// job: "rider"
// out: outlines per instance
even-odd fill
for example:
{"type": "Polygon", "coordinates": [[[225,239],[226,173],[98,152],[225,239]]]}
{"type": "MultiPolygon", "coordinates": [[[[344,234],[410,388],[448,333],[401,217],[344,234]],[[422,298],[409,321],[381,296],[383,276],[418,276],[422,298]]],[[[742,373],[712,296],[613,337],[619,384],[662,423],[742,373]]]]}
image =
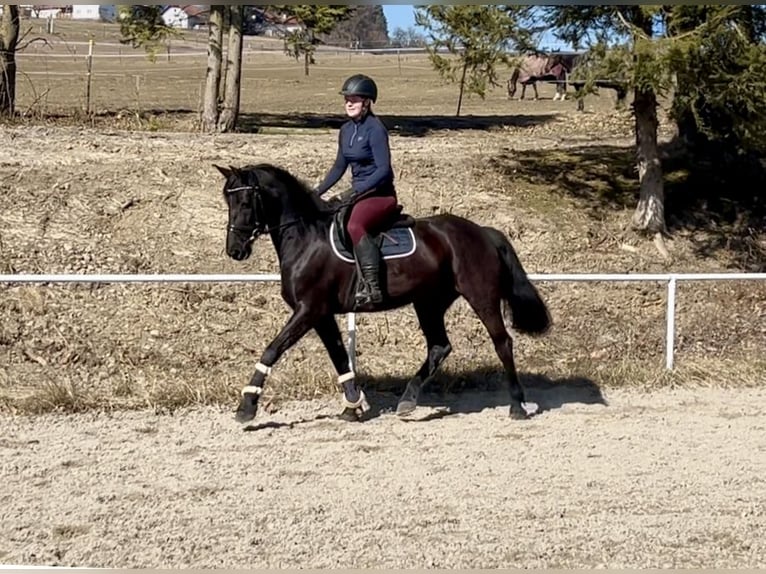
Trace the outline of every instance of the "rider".
{"type": "Polygon", "coordinates": [[[367,288],[363,284],[357,294],[357,302],[361,304],[367,301],[378,303],[383,300],[379,282],[380,254],[370,235],[375,229],[395,212],[398,208],[387,128],[372,111],[372,104],[377,101],[378,89],[373,79],[363,74],[357,74],[345,79],[340,92],[345,98],[345,112],[350,119],[340,127],[337,155],[334,163],[324,180],[315,191],[320,197],[340,180],[350,165],[352,173],[352,195],[357,196],[364,193],[365,197],[355,202],[347,226],[347,230],[354,246],[354,252],[367,288]]]}

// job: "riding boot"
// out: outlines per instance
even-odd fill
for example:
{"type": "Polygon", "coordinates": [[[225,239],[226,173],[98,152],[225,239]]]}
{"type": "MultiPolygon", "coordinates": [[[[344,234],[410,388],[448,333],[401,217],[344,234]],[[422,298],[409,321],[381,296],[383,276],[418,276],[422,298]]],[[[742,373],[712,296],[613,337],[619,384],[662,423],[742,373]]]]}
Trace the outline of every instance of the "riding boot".
{"type": "Polygon", "coordinates": [[[354,252],[363,280],[356,295],[356,302],[358,306],[369,302],[376,303],[380,303],[383,299],[380,287],[380,251],[368,234],[365,234],[354,248],[354,252]]]}

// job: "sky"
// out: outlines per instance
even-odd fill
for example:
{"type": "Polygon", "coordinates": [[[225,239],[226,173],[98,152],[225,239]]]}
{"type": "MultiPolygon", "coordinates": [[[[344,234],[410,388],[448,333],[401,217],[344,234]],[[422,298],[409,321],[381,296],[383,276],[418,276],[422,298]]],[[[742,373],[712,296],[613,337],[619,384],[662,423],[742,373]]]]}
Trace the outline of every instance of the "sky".
{"type": "Polygon", "coordinates": [[[383,5],[383,9],[388,25],[388,31],[390,36],[394,29],[398,27],[405,29],[415,26],[414,11],[414,5],[383,5]]]}
{"type": "MultiPolygon", "coordinates": [[[[389,36],[391,36],[395,28],[400,27],[404,29],[415,26],[414,9],[414,5],[400,5],[382,5],[383,9],[388,25],[389,36]]],[[[541,40],[539,48],[546,49],[559,49],[566,50],[571,48],[567,45],[559,41],[551,34],[545,34],[541,40]]]]}

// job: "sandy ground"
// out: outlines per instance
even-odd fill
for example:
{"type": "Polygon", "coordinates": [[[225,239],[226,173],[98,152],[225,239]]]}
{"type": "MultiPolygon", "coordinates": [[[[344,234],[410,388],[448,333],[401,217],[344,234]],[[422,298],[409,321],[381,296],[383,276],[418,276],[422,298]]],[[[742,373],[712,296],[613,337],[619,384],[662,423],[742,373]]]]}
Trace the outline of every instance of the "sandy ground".
{"type": "Polygon", "coordinates": [[[390,414],[393,396],[375,396],[379,408],[365,424],[347,424],[332,418],[338,407],[333,401],[293,402],[272,416],[261,411],[250,433],[235,424],[229,412],[205,408],[161,416],[145,412],[2,419],[0,522],[0,561],[7,564],[70,565],[100,567],[680,567],[766,567],[766,514],[761,503],[766,497],[766,390],[686,389],[648,393],[613,391],[604,396],[593,386],[532,387],[529,397],[543,407],[543,414],[525,423],[508,420],[502,395],[430,396],[409,422],[390,414]]]}

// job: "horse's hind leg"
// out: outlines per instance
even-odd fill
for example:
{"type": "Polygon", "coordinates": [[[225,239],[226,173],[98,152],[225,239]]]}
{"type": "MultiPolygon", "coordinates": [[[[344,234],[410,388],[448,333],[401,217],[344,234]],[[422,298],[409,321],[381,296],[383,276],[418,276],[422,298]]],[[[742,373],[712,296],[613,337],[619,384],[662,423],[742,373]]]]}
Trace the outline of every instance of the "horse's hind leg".
{"type": "MultiPolygon", "coordinates": [[[[476,294],[472,288],[470,292],[463,293],[463,295],[486,327],[498,356],[504,365],[510,397],[510,416],[514,419],[527,419],[528,415],[523,406],[526,401],[524,391],[520,383],[516,369],[513,354],[513,344],[512,339],[506,329],[502,315],[499,295],[484,291],[476,294]]],[[[491,285],[491,280],[486,279],[483,285],[491,285]]],[[[490,291],[494,290],[489,286],[490,291]]]]}
{"type": "Polygon", "coordinates": [[[398,403],[396,413],[400,416],[406,415],[415,410],[420,392],[423,387],[434,375],[439,367],[446,359],[452,350],[446,331],[444,316],[447,310],[456,297],[446,302],[438,303],[423,300],[415,302],[414,306],[420,326],[426,338],[428,350],[426,360],[415,375],[409,382],[398,403]]]}
{"type": "Polygon", "coordinates": [[[344,345],[337,323],[333,315],[327,315],[320,320],[315,327],[315,331],[322,341],[328,353],[338,375],[338,383],[342,390],[343,396],[342,400],[344,409],[340,416],[341,419],[351,422],[359,420],[369,408],[364,392],[360,389],[355,380],[355,374],[351,369],[347,350],[344,345]]]}

